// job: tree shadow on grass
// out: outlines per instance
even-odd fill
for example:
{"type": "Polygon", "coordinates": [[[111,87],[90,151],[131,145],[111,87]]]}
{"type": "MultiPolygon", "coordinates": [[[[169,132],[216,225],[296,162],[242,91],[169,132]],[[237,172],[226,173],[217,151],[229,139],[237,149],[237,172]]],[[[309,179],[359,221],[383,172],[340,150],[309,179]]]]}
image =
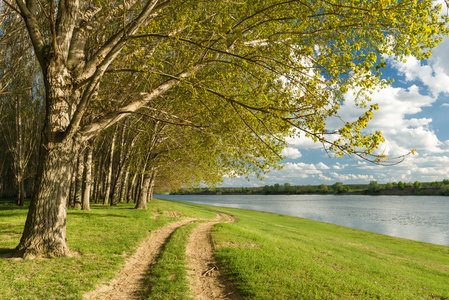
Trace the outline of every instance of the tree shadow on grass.
{"type": "Polygon", "coordinates": [[[15,248],[0,248],[0,259],[11,258],[15,257],[14,254],[14,252],[15,248]]]}
{"type": "Polygon", "coordinates": [[[8,199],[0,199],[0,211],[5,210],[28,210],[30,201],[29,199],[25,199],[25,202],[23,206],[18,206],[15,204],[15,200],[10,198],[6,198],[8,199]]]}

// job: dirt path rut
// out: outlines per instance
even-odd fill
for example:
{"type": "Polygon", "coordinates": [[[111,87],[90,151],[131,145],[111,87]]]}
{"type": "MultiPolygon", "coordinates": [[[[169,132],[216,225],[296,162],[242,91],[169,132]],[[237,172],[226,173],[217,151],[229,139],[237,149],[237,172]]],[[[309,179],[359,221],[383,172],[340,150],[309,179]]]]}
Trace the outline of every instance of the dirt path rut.
{"type": "MultiPolygon", "coordinates": [[[[186,251],[188,258],[188,271],[192,294],[193,294],[195,299],[243,299],[239,293],[225,278],[217,266],[213,258],[213,249],[210,236],[211,231],[214,225],[220,222],[232,222],[236,220],[231,216],[223,214],[219,214],[216,219],[206,223],[200,223],[191,236],[186,251]]],[[[193,221],[195,219],[184,219],[184,220],[172,223],[151,233],[151,234],[140,246],[134,255],[127,260],[124,267],[118,272],[116,277],[108,284],[103,284],[95,290],[88,293],[84,296],[85,300],[101,299],[114,300],[133,300],[138,299],[142,296],[141,292],[145,287],[145,276],[150,272],[151,268],[156,262],[165,244],[168,240],[170,236],[177,228],[193,221]]]]}
{"type": "Polygon", "coordinates": [[[191,290],[194,295],[195,299],[203,300],[216,299],[244,299],[237,290],[228,282],[223,274],[222,274],[213,257],[213,248],[210,235],[212,229],[214,225],[220,222],[234,222],[233,217],[228,215],[219,215],[218,221],[199,224],[190,237],[190,241],[187,247],[186,252],[188,259],[189,270],[188,271],[191,288],[191,290]]]}
{"type": "Polygon", "coordinates": [[[115,279],[112,280],[108,285],[104,284],[95,290],[86,294],[83,299],[90,300],[96,299],[125,300],[130,300],[139,299],[141,290],[144,288],[144,280],[145,276],[149,271],[152,265],[156,263],[158,256],[169,237],[177,228],[190,222],[194,219],[184,219],[184,220],[170,224],[155,231],[141,244],[134,255],[127,260],[124,267],[118,273],[115,279]]]}

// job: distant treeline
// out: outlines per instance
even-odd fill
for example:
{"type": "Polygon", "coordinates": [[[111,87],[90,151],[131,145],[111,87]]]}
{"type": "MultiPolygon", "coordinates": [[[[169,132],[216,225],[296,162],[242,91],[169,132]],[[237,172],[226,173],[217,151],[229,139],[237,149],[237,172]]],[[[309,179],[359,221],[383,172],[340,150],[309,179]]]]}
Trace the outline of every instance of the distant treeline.
{"type": "Polygon", "coordinates": [[[416,181],[413,183],[397,182],[391,182],[384,184],[378,184],[377,181],[372,181],[368,184],[354,184],[346,185],[341,182],[337,182],[332,185],[320,184],[322,185],[292,185],[288,183],[281,184],[267,185],[260,187],[228,187],[181,189],[172,194],[213,194],[217,195],[242,194],[261,194],[265,195],[272,194],[357,194],[361,195],[365,194],[370,195],[442,195],[449,196],[449,180],[429,182],[420,182],[416,181]]]}

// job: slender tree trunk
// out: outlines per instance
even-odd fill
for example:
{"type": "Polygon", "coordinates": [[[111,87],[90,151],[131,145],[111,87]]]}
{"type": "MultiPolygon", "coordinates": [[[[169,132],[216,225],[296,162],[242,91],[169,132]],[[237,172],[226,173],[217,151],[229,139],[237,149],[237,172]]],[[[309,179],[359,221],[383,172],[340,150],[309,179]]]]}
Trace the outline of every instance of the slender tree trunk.
{"type": "Polygon", "coordinates": [[[130,168],[129,163],[128,161],[126,168],[125,174],[124,177],[121,191],[120,196],[120,200],[118,200],[122,203],[125,202],[125,199],[128,192],[129,180],[129,170],[130,168]]]}
{"type": "Polygon", "coordinates": [[[69,207],[74,207],[75,203],[76,189],[77,168],[74,168],[74,170],[72,174],[71,173],[70,182],[71,180],[69,194],[67,205],[69,207]]]}
{"type": "Polygon", "coordinates": [[[113,187],[113,191],[111,199],[111,205],[118,205],[118,202],[120,198],[123,180],[123,179],[125,168],[124,164],[125,160],[125,155],[126,151],[125,147],[126,131],[126,126],[123,126],[122,129],[120,146],[119,151],[120,149],[119,158],[119,164],[118,166],[119,170],[113,187]]]}
{"type": "Polygon", "coordinates": [[[128,183],[129,171],[130,166],[129,164],[129,160],[132,150],[137,139],[138,135],[136,135],[129,144],[125,151],[125,144],[122,139],[121,149],[120,166],[120,171],[116,181],[114,190],[113,201],[116,205],[118,201],[124,202],[124,200],[128,183]]]}
{"type": "Polygon", "coordinates": [[[16,107],[16,130],[17,134],[16,145],[16,152],[15,150],[16,158],[16,163],[17,195],[16,204],[19,206],[23,206],[24,202],[24,192],[25,194],[24,187],[24,166],[22,146],[23,145],[22,138],[22,118],[21,111],[22,107],[22,103],[20,94],[17,98],[16,107]]]}
{"type": "Polygon", "coordinates": [[[103,177],[105,176],[102,176],[103,172],[105,158],[100,157],[100,159],[96,160],[95,159],[96,163],[94,165],[94,175],[95,173],[94,179],[95,177],[94,184],[94,200],[96,204],[99,203],[99,199],[100,199],[103,192],[102,188],[104,184],[103,181],[103,177]]]}
{"type": "Polygon", "coordinates": [[[120,167],[119,165],[119,170],[118,175],[113,186],[113,190],[111,200],[111,206],[115,206],[118,205],[119,197],[120,197],[120,193],[122,186],[122,179],[124,171],[124,169],[122,165],[120,167]]]}
{"type": "Polygon", "coordinates": [[[111,191],[111,187],[112,183],[111,184],[112,179],[113,163],[114,151],[117,134],[117,130],[116,128],[111,144],[110,155],[110,159],[108,169],[108,173],[106,181],[106,190],[105,197],[103,202],[104,206],[108,204],[111,191]]]}
{"type": "Polygon", "coordinates": [[[78,154],[78,160],[77,168],[76,185],[75,200],[75,204],[74,208],[77,209],[81,209],[82,205],[83,189],[84,167],[84,151],[78,154]]]}
{"type": "Polygon", "coordinates": [[[151,202],[153,198],[154,184],[155,186],[156,176],[156,171],[153,171],[151,175],[151,180],[150,185],[148,190],[147,201],[147,202],[151,202]]]}
{"type": "Polygon", "coordinates": [[[137,172],[135,173],[134,174],[129,187],[128,189],[127,202],[128,203],[130,203],[132,199],[134,203],[135,196],[135,192],[136,181],[138,173],[137,172]]]}
{"type": "Polygon", "coordinates": [[[18,181],[18,194],[17,205],[19,206],[23,206],[24,204],[24,199],[26,196],[26,192],[25,188],[24,179],[22,172],[19,173],[20,178],[18,181]]]}
{"type": "Polygon", "coordinates": [[[86,168],[85,177],[85,186],[84,190],[82,206],[82,210],[90,210],[90,197],[92,181],[92,156],[93,148],[91,145],[87,150],[87,157],[85,163],[85,170],[86,168]]]}

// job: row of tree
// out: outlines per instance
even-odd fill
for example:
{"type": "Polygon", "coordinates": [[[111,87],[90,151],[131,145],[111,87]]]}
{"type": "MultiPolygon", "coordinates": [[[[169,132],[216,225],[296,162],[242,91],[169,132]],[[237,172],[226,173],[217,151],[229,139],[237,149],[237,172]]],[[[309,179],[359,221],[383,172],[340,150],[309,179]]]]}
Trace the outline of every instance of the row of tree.
{"type": "Polygon", "coordinates": [[[444,181],[424,182],[415,181],[414,183],[397,182],[389,182],[385,184],[378,184],[377,181],[372,181],[368,184],[357,184],[345,185],[341,182],[337,182],[332,185],[321,184],[319,185],[292,185],[288,183],[281,184],[277,183],[273,185],[266,185],[262,187],[229,187],[207,188],[203,188],[183,189],[177,190],[174,194],[259,194],[320,194],[339,194],[343,193],[374,194],[381,192],[380,191],[400,194],[402,190],[408,194],[412,192],[415,194],[444,195],[448,195],[449,180],[442,180],[444,181]]]}
{"type": "Polygon", "coordinates": [[[378,105],[367,103],[371,89],[388,85],[380,78],[386,54],[401,60],[410,55],[423,59],[430,56],[430,51],[447,33],[447,18],[431,0],[317,1],[252,0],[248,1],[147,0],[143,1],[27,0],[2,0],[0,7],[0,77],[2,137],[1,151],[8,159],[0,164],[2,177],[13,174],[20,200],[24,196],[23,180],[35,174],[30,207],[21,241],[16,250],[16,255],[25,256],[47,252],[57,256],[69,255],[66,238],[67,203],[80,206],[91,197],[113,202],[132,198],[145,200],[155,182],[171,185],[186,185],[200,181],[215,182],[223,175],[244,175],[254,171],[261,176],[282,160],[280,153],[289,137],[305,134],[337,156],[347,154],[380,163],[396,163],[374,152],[383,139],[380,132],[364,130],[378,105]],[[349,90],[356,95],[356,103],[364,109],[359,118],[342,121],[338,111],[349,90]],[[341,120],[340,124],[325,122],[329,118],[341,120]]]}

